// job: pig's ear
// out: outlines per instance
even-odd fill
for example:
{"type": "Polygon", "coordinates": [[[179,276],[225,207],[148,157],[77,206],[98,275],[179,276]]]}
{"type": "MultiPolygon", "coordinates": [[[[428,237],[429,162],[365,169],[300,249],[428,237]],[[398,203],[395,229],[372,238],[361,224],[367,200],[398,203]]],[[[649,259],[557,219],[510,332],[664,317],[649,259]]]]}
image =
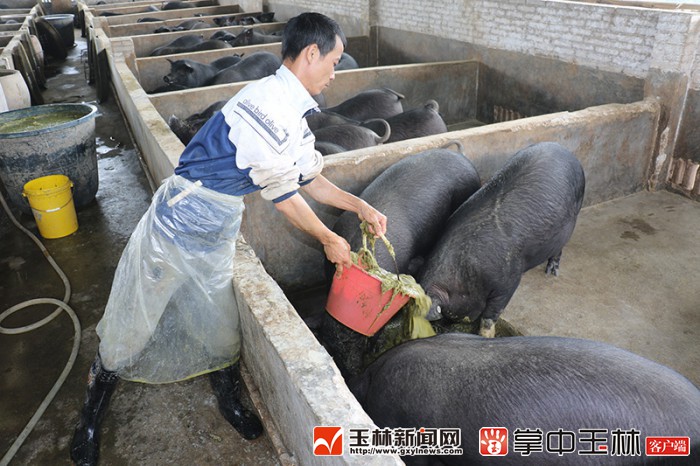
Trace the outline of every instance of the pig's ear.
{"type": "Polygon", "coordinates": [[[187,71],[188,72],[194,72],[194,68],[188,63],[184,63],[183,65],[187,71]]]}
{"type": "Polygon", "coordinates": [[[174,62],[172,59],[166,58],[167,61],[172,65],[174,62]]]}

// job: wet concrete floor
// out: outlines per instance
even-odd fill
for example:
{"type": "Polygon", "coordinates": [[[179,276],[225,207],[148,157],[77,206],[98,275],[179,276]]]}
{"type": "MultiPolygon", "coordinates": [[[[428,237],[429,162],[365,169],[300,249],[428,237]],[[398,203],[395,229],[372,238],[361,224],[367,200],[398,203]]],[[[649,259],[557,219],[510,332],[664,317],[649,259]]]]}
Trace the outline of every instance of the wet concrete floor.
{"type": "MultiPolygon", "coordinates": [[[[77,314],[82,326],[81,345],[75,365],[58,394],[10,464],[55,465],[70,464],[69,444],[85,395],[86,375],[99,343],[94,329],[102,315],[118,260],[131,232],[150,202],[152,191],[113,95],[100,105],[96,101],[95,88],[86,83],[82,54],[86,49],[84,40],[76,29],[76,47],[70,49],[68,59],[59,62],[49,58],[47,88],[42,94],[46,104],[61,102],[87,102],[97,106],[96,130],[99,186],[95,201],[78,212],[79,230],[68,237],[42,241],[67,276],[72,286],[71,306],[77,314]]],[[[144,464],[253,465],[273,465],[279,462],[268,434],[252,441],[244,441],[219,413],[207,377],[200,377],[181,383],[155,386],[121,381],[113,397],[103,425],[100,465],[144,464]]],[[[50,323],[30,333],[0,336],[0,457],[5,454],[31,417],[62,371],[69,357],[73,339],[73,327],[67,314],[63,313],[50,323]]],[[[0,311],[28,299],[43,297],[63,298],[64,290],[61,281],[33,242],[12,225],[6,213],[0,209],[0,311]]],[[[3,327],[17,327],[31,323],[52,312],[54,306],[40,305],[16,313],[3,322],[3,327]]],[[[24,226],[38,235],[34,220],[14,209],[14,214],[24,226]]]]}
{"type": "Polygon", "coordinates": [[[697,283],[700,272],[700,250],[698,246],[700,226],[700,203],[674,193],[663,192],[644,192],[589,207],[582,211],[571,239],[564,249],[558,277],[545,276],[544,266],[533,269],[525,274],[517,291],[502,316],[525,335],[553,335],[591,339],[612,344],[673,368],[700,387],[700,288],[697,283]]]}

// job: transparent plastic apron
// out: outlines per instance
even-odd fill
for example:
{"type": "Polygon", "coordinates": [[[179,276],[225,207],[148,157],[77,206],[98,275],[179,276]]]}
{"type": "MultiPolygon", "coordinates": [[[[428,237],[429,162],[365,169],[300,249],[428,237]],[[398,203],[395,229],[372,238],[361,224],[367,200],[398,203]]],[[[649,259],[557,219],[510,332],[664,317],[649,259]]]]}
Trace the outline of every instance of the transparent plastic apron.
{"type": "Polygon", "coordinates": [[[100,352],[105,369],[116,370],[123,379],[152,383],[163,383],[182,380],[231,365],[238,360],[240,351],[239,315],[233,292],[232,278],[235,243],[239,231],[244,206],[242,197],[218,193],[176,175],[167,178],[155,194],[152,203],[132,234],[119,262],[104,315],[96,330],[100,340],[100,352]]]}

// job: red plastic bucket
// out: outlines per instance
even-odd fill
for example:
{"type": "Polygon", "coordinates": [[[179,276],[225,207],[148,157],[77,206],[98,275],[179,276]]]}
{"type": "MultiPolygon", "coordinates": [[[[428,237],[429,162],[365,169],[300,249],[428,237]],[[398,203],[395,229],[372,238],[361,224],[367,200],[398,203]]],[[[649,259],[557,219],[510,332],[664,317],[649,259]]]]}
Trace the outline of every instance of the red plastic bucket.
{"type": "Polygon", "coordinates": [[[337,320],[346,326],[366,336],[372,336],[392,318],[408,301],[411,297],[401,294],[397,294],[387,309],[383,309],[392,298],[393,291],[389,290],[382,294],[381,289],[381,281],[374,277],[355,265],[349,268],[344,268],[342,275],[335,274],[332,283],[326,306],[327,311],[337,320]]]}

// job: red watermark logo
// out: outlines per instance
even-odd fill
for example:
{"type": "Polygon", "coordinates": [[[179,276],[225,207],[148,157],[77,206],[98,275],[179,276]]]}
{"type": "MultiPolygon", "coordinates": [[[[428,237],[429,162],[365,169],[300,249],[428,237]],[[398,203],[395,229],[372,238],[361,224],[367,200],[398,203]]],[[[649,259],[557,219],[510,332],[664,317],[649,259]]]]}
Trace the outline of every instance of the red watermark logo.
{"type": "Polygon", "coordinates": [[[505,456],[508,452],[508,429],[503,427],[482,427],[479,431],[479,440],[480,454],[483,456],[505,456]]]}
{"type": "Polygon", "coordinates": [[[649,436],[645,438],[645,451],[647,456],[689,456],[690,452],[690,437],[679,437],[675,436],[671,437],[665,436],[649,436]]]}
{"type": "Polygon", "coordinates": [[[313,432],[313,452],[315,456],[341,456],[343,453],[343,431],[342,427],[336,426],[315,426],[313,432]]]}

